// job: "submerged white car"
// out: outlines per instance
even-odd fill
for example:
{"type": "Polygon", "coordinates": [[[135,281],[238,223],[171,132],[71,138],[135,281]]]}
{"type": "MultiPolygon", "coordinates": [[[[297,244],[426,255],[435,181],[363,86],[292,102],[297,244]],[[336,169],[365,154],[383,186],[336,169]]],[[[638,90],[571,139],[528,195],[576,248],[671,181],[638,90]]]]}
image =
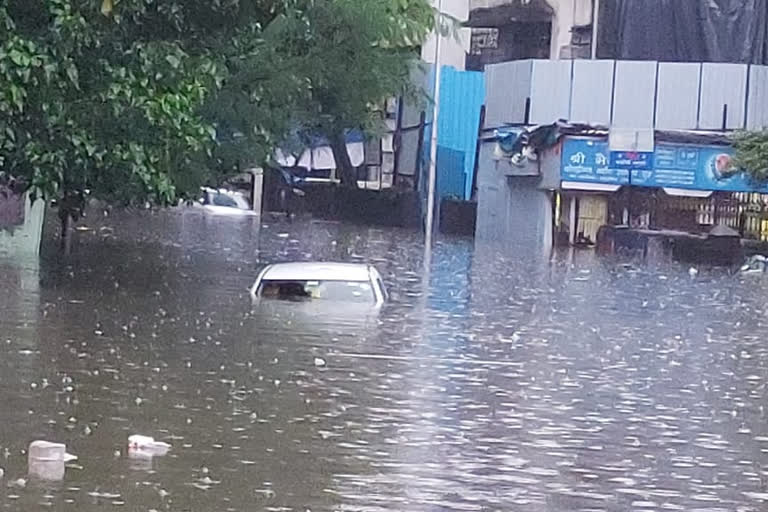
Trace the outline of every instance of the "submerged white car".
{"type": "Polygon", "coordinates": [[[250,291],[253,298],[257,300],[267,300],[271,299],[288,301],[331,302],[363,304],[379,307],[387,300],[387,292],[380,274],[373,266],[364,264],[311,262],[303,263],[270,264],[260,273],[250,291]]]}
{"type": "Polygon", "coordinates": [[[202,187],[203,196],[200,202],[204,211],[215,215],[238,216],[256,216],[259,214],[252,210],[249,200],[242,193],[221,189],[215,189],[202,187]]]}

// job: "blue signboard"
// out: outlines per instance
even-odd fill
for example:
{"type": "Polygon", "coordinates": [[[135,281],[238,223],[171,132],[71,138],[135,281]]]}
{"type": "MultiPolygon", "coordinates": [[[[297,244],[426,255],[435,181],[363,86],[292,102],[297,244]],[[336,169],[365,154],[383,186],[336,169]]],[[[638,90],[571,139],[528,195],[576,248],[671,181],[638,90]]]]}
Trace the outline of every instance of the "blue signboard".
{"type": "Polygon", "coordinates": [[[620,169],[639,170],[648,170],[653,169],[654,156],[653,152],[612,151],[610,154],[610,164],[612,168],[620,169]]]}
{"type": "Polygon", "coordinates": [[[702,146],[675,144],[657,144],[650,168],[635,168],[630,171],[614,168],[606,158],[609,153],[607,141],[592,139],[566,139],[563,144],[561,179],[565,181],[630,185],[645,187],[686,189],[708,191],[751,192],[768,192],[768,185],[759,186],[753,183],[745,173],[733,166],[733,148],[725,146],[702,146]]]}
{"type": "Polygon", "coordinates": [[[610,167],[608,142],[591,139],[577,139],[569,138],[564,141],[563,145],[561,179],[565,181],[624,185],[629,183],[629,171],[610,167]]]}
{"type": "Polygon", "coordinates": [[[731,147],[720,146],[657,145],[654,168],[650,171],[633,171],[631,181],[632,185],[655,187],[666,187],[697,190],[741,192],[765,191],[768,187],[755,185],[744,172],[733,166],[733,151],[731,147]]]}

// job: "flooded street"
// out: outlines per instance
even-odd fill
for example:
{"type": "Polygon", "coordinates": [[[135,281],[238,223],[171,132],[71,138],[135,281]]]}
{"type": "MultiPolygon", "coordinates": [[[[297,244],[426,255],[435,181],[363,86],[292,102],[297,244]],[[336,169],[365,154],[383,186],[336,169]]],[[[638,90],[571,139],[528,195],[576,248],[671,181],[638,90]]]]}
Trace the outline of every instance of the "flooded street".
{"type": "Polygon", "coordinates": [[[768,508],[768,362],[766,282],[737,279],[724,271],[703,269],[693,278],[686,267],[633,265],[581,253],[571,262],[565,254],[548,261],[459,240],[441,240],[432,253],[431,271],[425,275],[420,234],[330,223],[270,222],[174,213],[133,213],[85,222],[94,230],[79,232],[72,258],[60,262],[53,247],[47,247],[41,262],[0,259],[0,468],[0,509],[16,511],[404,511],[756,511],[768,508]],[[252,309],[247,289],[266,262],[312,259],[372,262],[381,272],[394,298],[377,317],[361,317],[340,311],[318,317],[285,309],[265,312],[252,309]],[[62,442],[80,459],[69,464],[63,482],[27,481],[26,446],[36,438],[62,442]],[[130,434],[149,435],[173,445],[168,455],[150,460],[126,457],[127,439],[130,434]]]}

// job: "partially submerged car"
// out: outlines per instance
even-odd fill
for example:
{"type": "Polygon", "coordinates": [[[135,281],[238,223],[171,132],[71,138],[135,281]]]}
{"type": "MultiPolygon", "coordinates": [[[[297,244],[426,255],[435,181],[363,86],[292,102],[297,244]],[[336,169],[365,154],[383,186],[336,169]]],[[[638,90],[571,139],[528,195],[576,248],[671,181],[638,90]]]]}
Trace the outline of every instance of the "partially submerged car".
{"type": "Polygon", "coordinates": [[[253,298],[258,301],[267,300],[276,300],[302,302],[348,303],[380,307],[387,299],[387,293],[380,274],[373,266],[364,264],[311,262],[303,263],[284,263],[269,265],[260,273],[250,290],[253,298]]]}
{"type": "Polygon", "coordinates": [[[253,211],[249,199],[241,193],[224,189],[215,189],[204,187],[202,189],[203,196],[201,202],[203,210],[209,213],[219,215],[248,216],[255,216],[259,214],[253,211]]]}

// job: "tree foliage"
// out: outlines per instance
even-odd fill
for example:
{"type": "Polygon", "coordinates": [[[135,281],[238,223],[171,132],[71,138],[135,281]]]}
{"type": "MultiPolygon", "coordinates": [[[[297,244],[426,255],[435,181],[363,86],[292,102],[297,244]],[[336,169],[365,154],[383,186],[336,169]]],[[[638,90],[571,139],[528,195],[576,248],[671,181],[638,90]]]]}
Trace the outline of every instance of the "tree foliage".
{"type": "Polygon", "coordinates": [[[402,90],[408,76],[408,48],[422,41],[432,25],[433,14],[426,0],[0,0],[0,173],[25,180],[35,193],[62,199],[89,189],[94,196],[112,201],[168,204],[197,191],[201,184],[222,179],[246,165],[266,162],[284,136],[297,127],[332,135],[369,124],[371,104],[402,90]]]}
{"type": "Polygon", "coordinates": [[[411,77],[416,56],[415,47],[424,40],[434,25],[435,15],[429,4],[422,0],[314,0],[307,3],[305,9],[291,11],[277,19],[264,34],[266,39],[276,50],[273,55],[303,77],[306,88],[302,97],[294,105],[295,123],[313,135],[322,135],[330,142],[343,183],[353,186],[356,182],[356,175],[346,151],[346,131],[352,129],[374,132],[380,129],[381,117],[375,115],[375,107],[390,97],[414,92],[411,77]]]}
{"type": "Polygon", "coordinates": [[[759,184],[763,184],[768,183],[768,131],[744,131],[734,134],[735,162],[736,166],[744,169],[755,182],[759,184]]]}

